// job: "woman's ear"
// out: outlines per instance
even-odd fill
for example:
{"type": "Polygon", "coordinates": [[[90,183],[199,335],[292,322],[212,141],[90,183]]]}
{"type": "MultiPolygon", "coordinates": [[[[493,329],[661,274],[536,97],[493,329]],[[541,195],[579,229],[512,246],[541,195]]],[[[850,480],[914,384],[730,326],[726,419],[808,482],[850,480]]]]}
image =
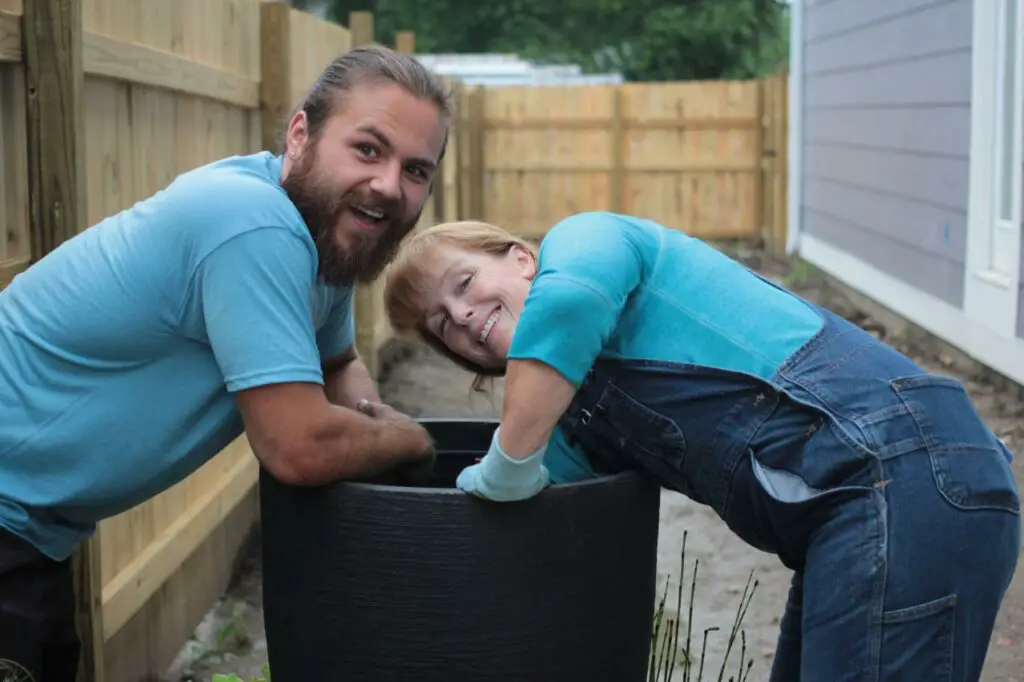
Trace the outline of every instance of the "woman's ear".
{"type": "Polygon", "coordinates": [[[537,266],[534,254],[522,246],[514,243],[510,248],[509,254],[526,279],[532,279],[536,272],[537,266]]]}

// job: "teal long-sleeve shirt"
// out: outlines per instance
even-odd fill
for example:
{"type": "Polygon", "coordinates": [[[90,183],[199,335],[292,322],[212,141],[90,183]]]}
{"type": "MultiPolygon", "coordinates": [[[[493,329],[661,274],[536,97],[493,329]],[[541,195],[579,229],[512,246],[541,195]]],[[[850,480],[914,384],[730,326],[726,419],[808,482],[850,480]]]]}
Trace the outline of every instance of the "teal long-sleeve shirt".
{"type": "MultiPolygon", "coordinates": [[[[540,244],[538,268],[511,343],[509,359],[533,359],[550,365],[578,388],[596,358],[654,359],[729,370],[767,379],[821,328],[822,318],[809,304],[792,294],[770,286],[740,264],[698,239],[648,220],[605,212],[586,212],[566,218],[553,227],[540,244]]],[[[555,483],[586,479],[595,475],[581,452],[568,444],[558,428],[549,442],[544,461],[555,483]]]]}

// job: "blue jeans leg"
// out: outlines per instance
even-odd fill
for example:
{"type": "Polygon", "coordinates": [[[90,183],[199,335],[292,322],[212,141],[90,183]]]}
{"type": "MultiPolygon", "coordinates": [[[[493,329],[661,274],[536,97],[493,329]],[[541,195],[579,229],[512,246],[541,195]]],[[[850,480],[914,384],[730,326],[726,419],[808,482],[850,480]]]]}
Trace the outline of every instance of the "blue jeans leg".
{"type": "Polygon", "coordinates": [[[899,680],[927,680],[931,682],[973,682],[979,679],[998,609],[1016,566],[1020,545],[1020,518],[1013,512],[987,508],[961,509],[937,489],[928,452],[917,451],[886,462],[888,483],[880,489],[852,496],[834,504],[809,545],[804,569],[783,623],[779,656],[773,668],[772,682],[895,682],[899,680]],[[799,617],[800,638],[790,626],[799,617]],[[798,675],[793,656],[798,649],[800,658],[798,675]]]}
{"type": "Polygon", "coordinates": [[[770,678],[771,682],[787,682],[800,680],[800,674],[802,651],[802,622],[803,612],[802,608],[803,592],[802,574],[798,572],[793,574],[786,606],[780,624],[780,631],[772,666],[770,678]]]}

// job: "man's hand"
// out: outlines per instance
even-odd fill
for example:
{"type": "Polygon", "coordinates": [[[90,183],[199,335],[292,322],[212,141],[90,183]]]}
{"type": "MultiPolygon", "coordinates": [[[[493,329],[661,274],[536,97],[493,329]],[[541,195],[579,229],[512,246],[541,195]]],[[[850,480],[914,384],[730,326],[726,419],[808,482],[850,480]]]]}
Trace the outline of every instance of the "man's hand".
{"type": "Polygon", "coordinates": [[[292,382],[261,386],[237,392],[236,398],[250,445],[263,466],[281,481],[295,485],[319,485],[338,480],[372,480],[400,465],[432,456],[431,438],[424,428],[408,417],[393,417],[387,420],[380,420],[353,409],[333,405],[327,401],[322,386],[311,382],[292,382]]]}
{"type": "Polygon", "coordinates": [[[390,473],[398,485],[419,485],[428,481],[433,472],[436,456],[431,437],[423,426],[407,415],[383,403],[373,402],[364,399],[357,402],[356,408],[359,412],[384,423],[390,428],[408,430],[411,441],[414,445],[409,452],[416,457],[400,464],[390,473]]]}

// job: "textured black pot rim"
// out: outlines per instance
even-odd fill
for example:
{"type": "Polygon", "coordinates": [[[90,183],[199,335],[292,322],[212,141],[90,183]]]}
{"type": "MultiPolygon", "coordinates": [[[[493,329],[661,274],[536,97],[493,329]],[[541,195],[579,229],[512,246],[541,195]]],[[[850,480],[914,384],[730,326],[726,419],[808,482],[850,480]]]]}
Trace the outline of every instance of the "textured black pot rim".
{"type": "MultiPolygon", "coordinates": [[[[427,487],[407,486],[359,481],[338,481],[337,486],[354,488],[371,491],[400,493],[406,495],[459,496],[476,499],[464,491],[454,487],[427,487]]],[[[582,480],[550,485],[534,497],[548,497],[561,491],[569,492],[583,488],[608,485],[629,480],[641,481],[644,477],[639,471],[628,470],[617,473],[602,475],[582,480]]],[[[491,418],[480,419],[457,417],[450,418],[442,417],[422,417],[415,420],[420,423],[458,423],[491,424],[497,426],[499,420],[491,418]]]]}
{"type": "MultiPolygon", "coordinates": [[[[336,487],[364,489],[363,490],[400,493],[406,495],[457,496],[469,498],[474,497],[455,487],[447,488],[415,486],[407,486],[357,481],[338,481],[336,487]]],[[[561,491],[569,492],[576,489],[610,484],[631,479],[642,480],[642,475],[636,471],[628,470],[619,473],[599,476],[592,478],[564,483],[555,483],[548,486],[533,498],[548,497],[561,491]]]]}

